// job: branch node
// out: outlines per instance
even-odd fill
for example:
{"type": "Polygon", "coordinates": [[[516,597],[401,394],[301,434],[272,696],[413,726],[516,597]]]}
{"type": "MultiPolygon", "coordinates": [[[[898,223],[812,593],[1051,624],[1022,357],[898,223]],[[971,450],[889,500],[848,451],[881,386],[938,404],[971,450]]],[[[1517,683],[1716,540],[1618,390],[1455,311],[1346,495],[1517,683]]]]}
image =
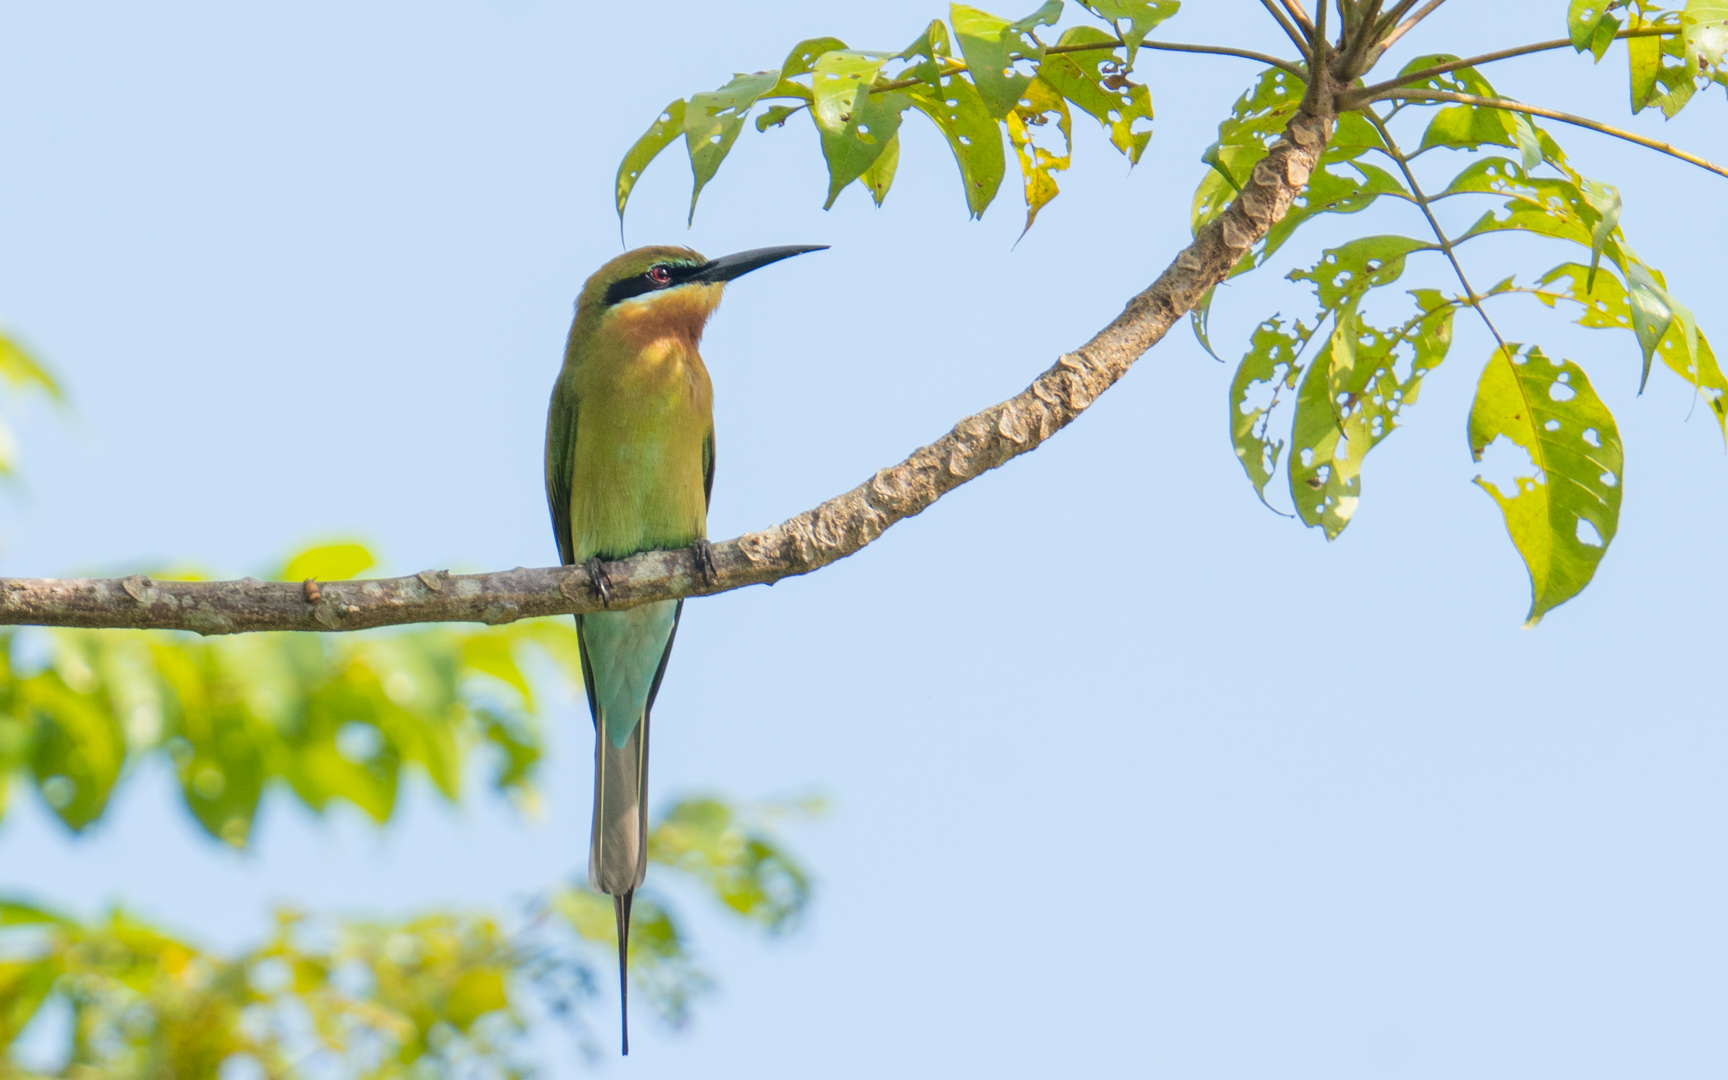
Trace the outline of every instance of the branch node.
{"type": "Polygon", "coordinates": [[[121,585],[123,589],[136,603],[143,604],[147,599],[147,591],[152,582],[150,578],[141,574],[134,574],[122,580],[121,585]]]}
{"type": "Polygon", "coordinates": [[[415,575],[424,586],[429,590],[436,593],[441,591],[443,579],[447,579],[450,575],[448,570],[430,570],[420,572],[415,575]]]}
{"type": "Polygon", "coordinates": [[[318,604],[322,597],[321,589],[314,577],[307,577],[303,583],[303,593],[308,603],[318,604]]]}

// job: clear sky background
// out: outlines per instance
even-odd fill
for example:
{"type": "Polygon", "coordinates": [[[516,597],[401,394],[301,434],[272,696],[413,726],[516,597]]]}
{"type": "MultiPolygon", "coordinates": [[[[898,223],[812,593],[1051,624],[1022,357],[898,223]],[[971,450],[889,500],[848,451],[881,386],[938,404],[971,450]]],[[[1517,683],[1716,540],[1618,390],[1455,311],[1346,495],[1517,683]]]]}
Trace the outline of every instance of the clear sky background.
{"type": "MultiPolygon", "coordinates": [[[[1721,605],[1728,459],[1710,415],[1662,368],[1639,399],[1632,336],[1583,332],[1533,302],[1503,308],[1506,333],[1580,360],[1618,418],[1627,448],[1621,532],[1588,592],[1525,632],[1528,580],[1465,446],[1465,417],[1490,341],[1470,316],[1403,429],[1370,456],[1357,519],[1335,545],[1258,505],[1227,442],[1228,377],[1179,328],[1074,427],[821,574],[692,604],[656,712],[655,793],[713,789],[741,799],[827,791],[834,812],[790,835],[819,881],[812,919],[794,939],[766,946],[693,906],[697,948],[723,986],[680,1034],[640,1021],[636,1053],[607,1074],[664,1077],[1157,1075],[1188,1078],[1721,1077],[1728,1068],[1727,808],[1721,605]]],[[[665,102],[777,63],[793,42],[820,34],[898,50],[943,6],[917,2],[259,4],[19,0],[0,9],[8,59],[0,68],[0,313],[66,380],[73,409],[23,411],[26,488],[5,504],[0,573],[44,576],[189,561],[240,575],[324,537],[361,537],[397,572],[554,562],[539,470],[545,405],[580,282],[620,247],[610,199],[617,159],[665,102]]],[[[1013,173],[983,222],[968,222],[949,152],[924,120],[907,119],[899,179],[881,211],[856,187],[824,214],[825,175],[808,122],[742,138],[686,231],[688,168],[676,146],[647,173],[627,223],[630,243],[686,242],[711,255],[782,242],[834,245],[735,284],[703,347],[716,384],[719,454],[710,530],[719,538],[766,526],[842,491],[1008,394],[1108,321],[1184,244],[1201,149],[1257,69],[1244,61],[1149,54],[1140,62],[1159,116],[1146,161],[1134,171],[1078,116],[1076,166],[1025,241],[1013,173]]],[[[590,721],[569,699],[557,706],[544,820],[529,823],[482,790],[450,810],[417,785],[389,829],[268,798],[251,853],[232,854],[197,834],[165,776],[149,769],[124,784],[104,824],[75,841],[28,796],[0,823],[0,887],[92,915],[114,900],[215,946],[255,940],[275,903],[396,916],[443,905],[500,908],[581,868],[588,830],[590,721]]],[[[1724,342],[1723,180],[1594,134],[1552,127],[1581,171],[1623,188],[1627,236],[1724,342]]],[[[1567,50],[1490,69],[1504,94],[1598,116],[1728,160],[1720,89],[1672,122],[1627,117],[1624,48],[1597,70],[1567,50]]],[[[1451,0],[1416,47],[1471,52],[1563,35],[1564,2],[1451,0]]],[[[1279,270],[1221,289],[1212,339],[1233,360],[1259,317],[1312,310],[1279,270]]],[[[1160,35],[1288,52],[1253,0],[1194,0],[1160,35]]],[[[1488,240],[1465,249],[1480,284],[1575,257],[1557,244],[1488,240]]],[[[1421,232],[1413,211],[1306,228],[1283,267],[1361,231],[1421,232]]],[[[1433,256],[1412,263],[1408,285],[1451,286],[1433,256]]],[[[551,1075],[582,1071],[565,1042],[549,1040],[551,1075]]]]}

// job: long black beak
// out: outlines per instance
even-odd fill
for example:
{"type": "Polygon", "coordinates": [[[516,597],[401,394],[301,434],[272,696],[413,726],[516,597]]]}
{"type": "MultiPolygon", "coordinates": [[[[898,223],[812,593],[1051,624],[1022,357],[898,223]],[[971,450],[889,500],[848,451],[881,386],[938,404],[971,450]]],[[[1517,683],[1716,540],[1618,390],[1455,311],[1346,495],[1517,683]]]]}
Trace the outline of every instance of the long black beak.
{"type": "Polygon", "coordinates": [[[726,256],[710,261],[685,279],[686,282],[705,283],[723,283],[775,262],[804,253],[828,249],[826,245],[808,246],[781,246],[756,249],[726,256]]]}

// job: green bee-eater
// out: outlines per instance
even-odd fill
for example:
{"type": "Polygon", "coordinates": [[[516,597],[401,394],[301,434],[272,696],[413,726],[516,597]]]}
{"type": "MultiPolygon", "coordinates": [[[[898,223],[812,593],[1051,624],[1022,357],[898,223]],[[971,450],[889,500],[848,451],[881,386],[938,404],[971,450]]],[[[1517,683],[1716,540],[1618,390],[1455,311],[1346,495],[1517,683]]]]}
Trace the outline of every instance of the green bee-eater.
{"type": "MultiPolygon", "coordinates": [[[[686,247],[645,247],[615,257],[587,280],[579,296],[561,371],[550,398],[545,458],[546,489],[562,564],[586,563],[605,594],[599,563],[648,550],[697,546],[699,559],[706,560],[706,517],[715,464],[711,382],[697,349],[707,320],[718,304],[726,282],[770,263],[821,247],[767,247],[710,261],[686,247]]],[[[576,616],[580,657],[596,735],[594,804],[588,882],[615,900],[623,1008],[623,1052],[628,1054],[627,955],[631,900],[646,871],[649,718],[681,614],[682,600],[576,616]]]]}

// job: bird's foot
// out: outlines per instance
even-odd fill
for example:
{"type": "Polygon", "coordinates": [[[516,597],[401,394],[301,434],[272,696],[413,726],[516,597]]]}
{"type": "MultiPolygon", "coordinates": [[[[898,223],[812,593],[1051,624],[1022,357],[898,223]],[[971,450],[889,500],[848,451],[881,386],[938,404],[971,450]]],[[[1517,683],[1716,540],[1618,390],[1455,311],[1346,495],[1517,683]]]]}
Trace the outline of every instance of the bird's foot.
{"type": "Polygon", "coordinates": [[[587,560],[583,565],[592,585],[600,598],[603,605],[609,607],[611,598],[611,584],[603,562],[599,557],[595,556],[587,560]]]}
{"type": "Polygon", "coordinates": [[[690,546],[696,566],[697,573],[705,587],[713,584],[716,576],[716,572],[711,543],[704,538],[697,538],[690,546]]]}

